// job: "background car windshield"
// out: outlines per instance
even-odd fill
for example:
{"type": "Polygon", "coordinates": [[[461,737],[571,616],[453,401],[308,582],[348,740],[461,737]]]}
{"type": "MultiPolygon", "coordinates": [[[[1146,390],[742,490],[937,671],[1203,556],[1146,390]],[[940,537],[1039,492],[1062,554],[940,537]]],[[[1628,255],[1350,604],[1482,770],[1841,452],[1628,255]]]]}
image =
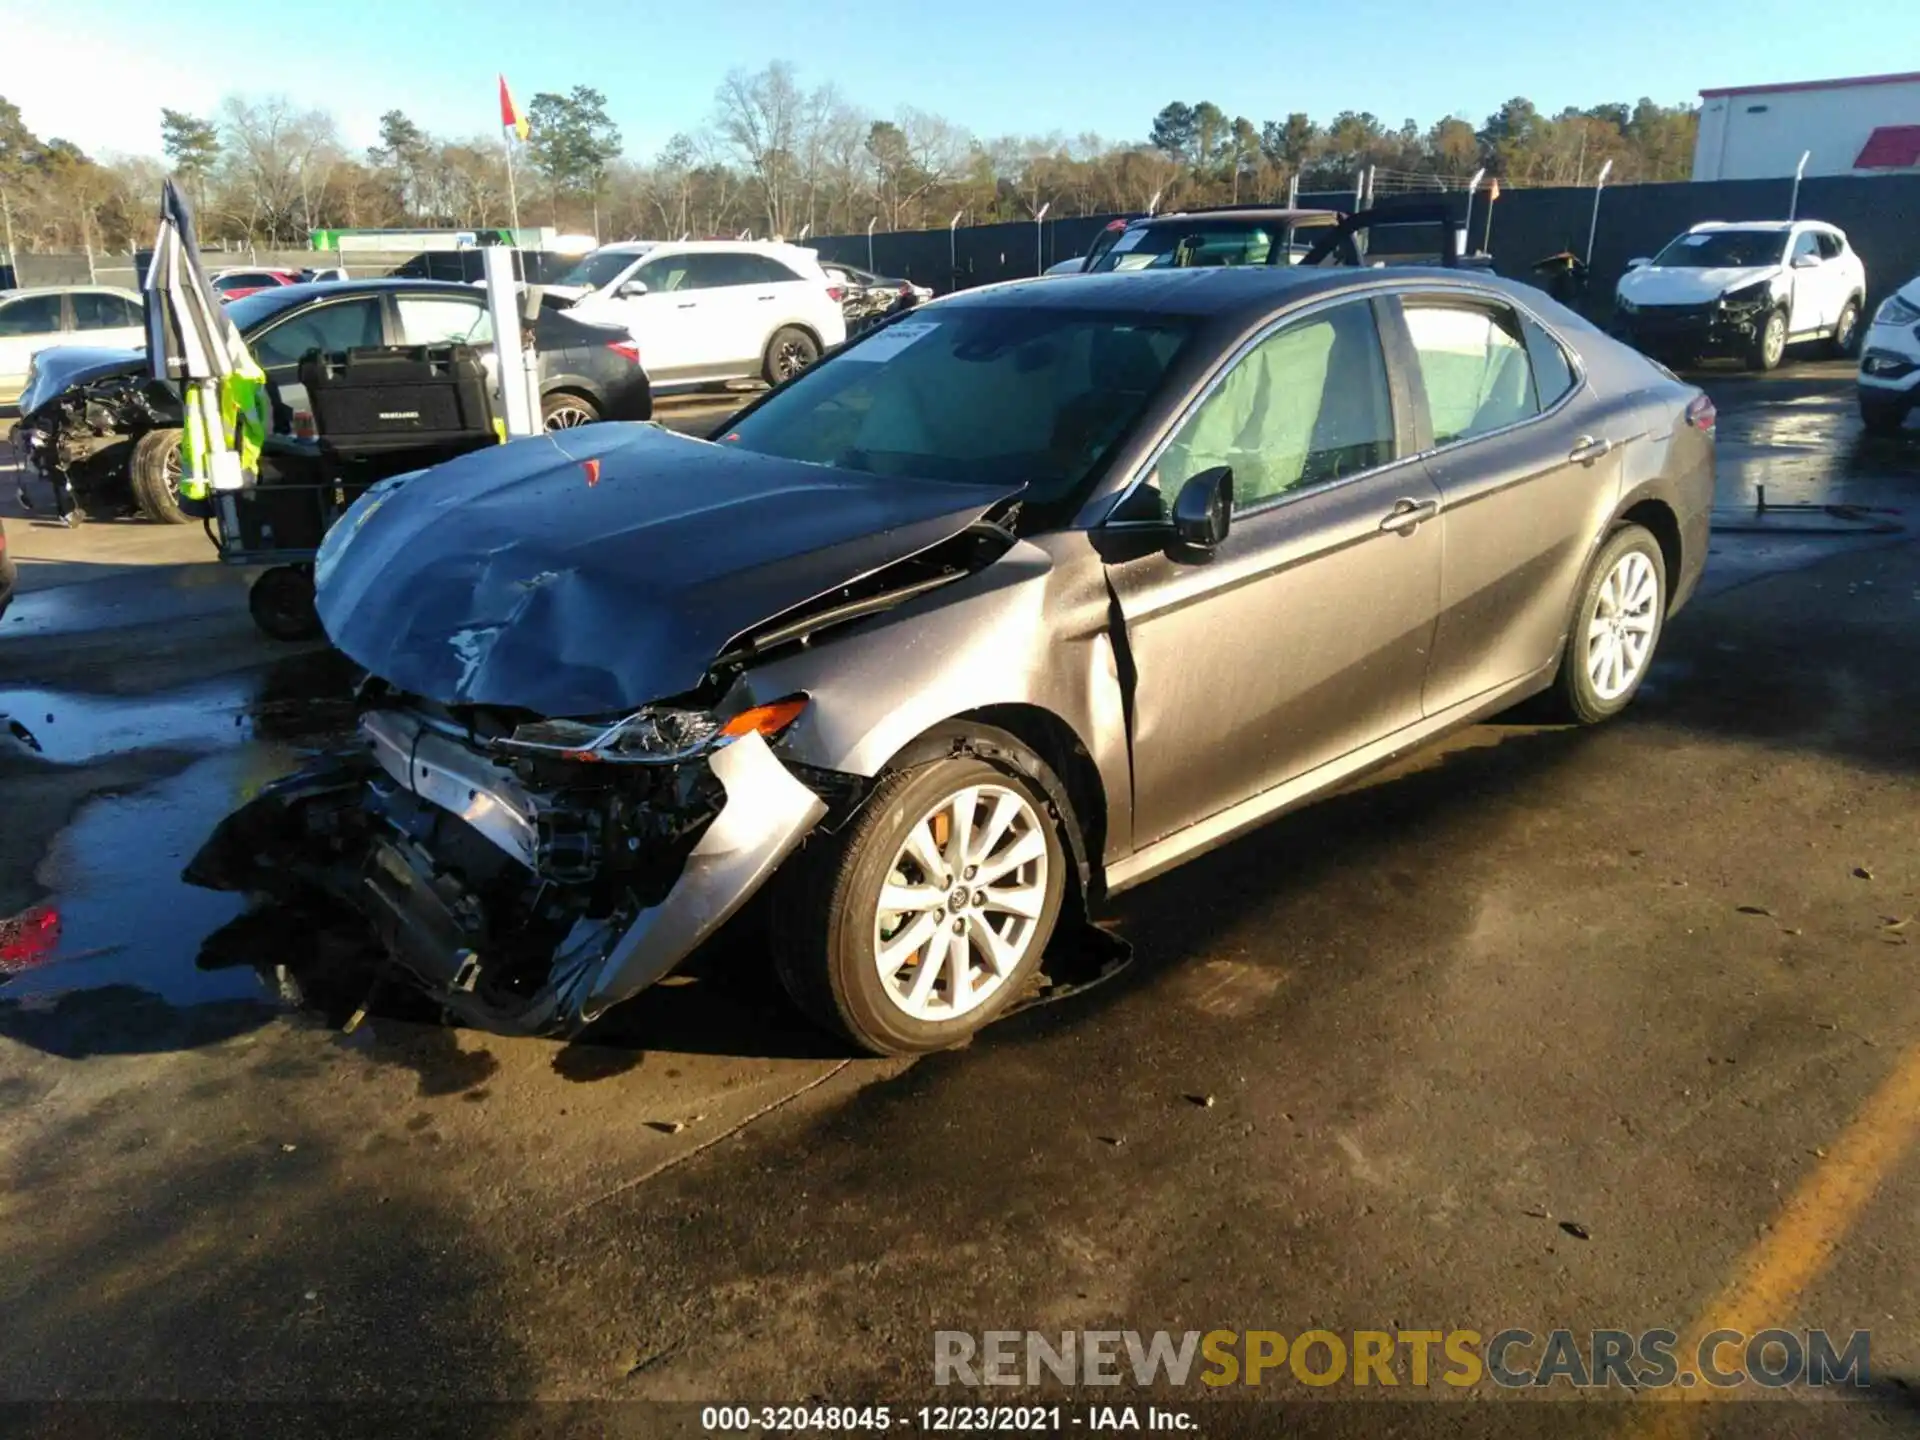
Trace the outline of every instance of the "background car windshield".
{"type": "Polygon", "coordinates": [[[1654,263],[1659,266],[1681,268],[1747,268],[1780,264],[1785,256],[1786,235],[1779,231],[1714,231],[1692,233],[1679,237],[1661,252],[1654,263]]]}
{"type": "Polygon", "coordinates": [[[900,319],[808,372],[740,421],[723,439],[746,450],[857,471],[924,480],[1028,485],[1030,502],[1063,500],[1094,474],[1111,447],[1131,430],[1188,336],[1188,322],[1171,318],[966,306],[900,319]]]}
{"type": "Polygon", "coordinates": [[[585,287],[599,289],[610,283],[642,257],[636,253],[598,252],[585,257],[563,274],[554,284],[585,287]]]}
{"type": "Polygon", "coordinates": [[[1266,264],[1273,240],[1273,230],[1241,221],[1229,224],[1199,222],[1136,227],[1125,232],[1087,268],[1093,272],[1128,271],[1134,269],[1266,264]]]}

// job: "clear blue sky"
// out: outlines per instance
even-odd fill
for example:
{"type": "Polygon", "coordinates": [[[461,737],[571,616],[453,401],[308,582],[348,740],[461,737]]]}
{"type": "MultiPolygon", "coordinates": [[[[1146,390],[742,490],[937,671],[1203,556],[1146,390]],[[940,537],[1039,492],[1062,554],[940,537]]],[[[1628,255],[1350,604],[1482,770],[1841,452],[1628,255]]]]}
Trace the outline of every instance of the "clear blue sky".
{"type": "Polygon", "coordinates": [[[209,112],[226,93],[276,93],[333,110],[350,145],[368,144],[381,112],[397,106],[435,134],[495,133],[495,74],[503,71],[522,105],[537,91],[588,84],[603,90],[631,155],[648,158],[672,132],[704,124],[725,71],[785,58],[809,85],[832,81],[848,99],[882,115],[908,104],[939,113],[981,135],[1095,131],[1110,139],[1143,139],[1152,115],[1169,100],[1209,100],[1257,122],[1302,109],[1323,122],[1341,109],[1370,110],[1392,125],[1459,112],[1478,122],[1508,97],[1525,93],[1544,110],[1616,100],[1692,101],[1701,87],[1920,70],[1920,0],[1609,0],[1586,6],[1535,0],[911,0],[844,6],[814,0],[540,4],[526,0],[325,0],[314,6],[205,7],[122,0],[0,0],[0,90],[41,136],[64,136],[91,152],[157,153],[160,105],[209,112]],[[195,35],[189,19],[204,8],[222,18],[195,35]]]}

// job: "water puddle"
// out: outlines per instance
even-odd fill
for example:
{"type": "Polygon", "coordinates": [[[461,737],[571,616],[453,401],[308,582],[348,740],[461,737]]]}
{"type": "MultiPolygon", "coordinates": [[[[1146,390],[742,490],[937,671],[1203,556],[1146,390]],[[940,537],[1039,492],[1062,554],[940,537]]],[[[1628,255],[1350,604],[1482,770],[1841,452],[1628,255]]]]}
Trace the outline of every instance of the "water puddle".
{"type": "Polygon", "coordinates": [[[303,656],[257,671],[158,696],[133,699],[20,689],[0,692],[9,742],[54,763],[79,764],[133,751],[159,748],[205,752],[180,772],[132,791],[101,794],[86,803],[54,841],[34,877],[52,898],[0,923],[0,1033],[60,1054],[134,1053],[208,1042],[252,1029],[304,995],[288,967],[313,953],[314,936],[297,923],[250,936],[246,946],[221,945],[217,938],[247,912],[248,897],[203,890],[181,880],[181,870],[222,819],[320,747],[350,734],[349,670],[337,656],[303,656]]]}
{"type": "Polygon", "coordinates": [[[340,656],[325,653],[292,657],[267,668],[168,693],[127,697],[25,688],[0,689],[0,744],[11,744],[58,764],[82,764],[137,750],[170,749],[201,751],[231,748],[258,739],[289,739],[346,729],[352,720],[346,690],[351,671],[340,656]]]}

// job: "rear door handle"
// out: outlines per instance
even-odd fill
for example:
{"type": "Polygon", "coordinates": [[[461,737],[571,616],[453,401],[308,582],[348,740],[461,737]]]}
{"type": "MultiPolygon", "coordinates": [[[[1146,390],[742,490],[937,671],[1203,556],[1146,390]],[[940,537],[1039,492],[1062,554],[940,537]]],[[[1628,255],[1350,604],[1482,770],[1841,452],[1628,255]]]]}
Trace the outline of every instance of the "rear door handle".
{"type": "Polygon", "coordinates": [[[765,294],[757,297],[758,300],[763,302],[772,301],[778,298],[776,294],[765,294]]]}
{"type": "Polygon", "coordinates": [[[1617,442],[1611,439],[1602,439],[1589,436],[1581,436],[1568,456],[1571,463],[1590,464],[1612,452],[1617,442]]]}
{"type": "Polygon", "coordinates": [[[1440,503],[1435,499],[1418,500],[1402,498],[1397,500],[1388,515],[1380,521],[1378,528],[1381,532],[1411,533],[1416,526],[1437,515],[1440,503]]]}
{"type": "Polygon", "coordinates": [[[692,301],[678,303],[677,308],[684,309],[696,308],[698,302],[692,301]]]}

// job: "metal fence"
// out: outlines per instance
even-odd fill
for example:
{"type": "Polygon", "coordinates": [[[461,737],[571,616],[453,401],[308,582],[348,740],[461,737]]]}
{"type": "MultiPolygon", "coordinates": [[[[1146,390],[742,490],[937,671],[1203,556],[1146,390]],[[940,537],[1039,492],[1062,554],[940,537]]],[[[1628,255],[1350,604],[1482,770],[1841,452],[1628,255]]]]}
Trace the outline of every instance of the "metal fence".
{"type": "MultiPolygon", "coordinates": [[[[934,230],[816,237],[808,242],[827,261],[854,265],[945,291],[1036,274],[1057,261],[1084,253],[1115,215],[1096,215],[934,230]]],[[[1601,192],[1587,308],[1602,314],[1628,259],[1650,254],[1698,221],[1780,219],[1789,212],[1791,180],[1625,185],[1601,192]]],[[[1845,230],[1867,267],[1870,306],[1920,271],[1920,176],[1808,178],[1798,192],[1798,215],[1832,222],[1845,230]]],[[[1508,189],[1490,208],[1483,191],[1473,200],[1471,243],[1488,249],[1499,274],[1531,280],[1535,262],[1562,250],[1585,256],[1594,210],[1593,188],[1508,189]]],[[[433,255],[351,253],[344,267],[355,277],[389,274],[400,265],[432,278],[467,279],[459,251],[433,255]]],[[[90,275],[86,256],[23,254],[17,260],[19,284],[85,284],[90,275]]],[[[246,265],[281,268],[342,264],[332,251],[209,252],[209,266],[246,265]]],[[[95,256],[92,273],[99,283],[137,285],[136,256],[95,256]]],[[[1298,196],[1301,206],[1352,209],[1356,196],[1349,191],[1298,196]]]]}
{"type": "MultiPolygon", "coordinates": [[[[1083,253],[1113,216],[1101,215],[931,231],[818,237],[809,242],[827,258],[945,290],[1034,275],[1055,261],[1083,253]]],[[[1649,255],[1698,221],[1785,219],[1793,190],[1791,180],[1624,185],[1601,191],[1588,291],[1590,308],[1604,312],[1629,258],[1649,255]]],[[[1808,178],[1799,189],[1798,216],[1828,221],[1845,230],[1867,269],[1870,306],[1920,272],[1920,176],[1808,178]]],[[[1470,225],[1472,246],[1489,250],[1497,273],[1530,281],[1535,262],[1565,250],[1585,257],[1594,211],[1593,187],[1507,190],[1489,207],[1484,190],[1475,197],[1470,225]]],[[[1352,209],[1355,196],[1350,192],[1298,196],[1301,206],[1352,209]]]]}

